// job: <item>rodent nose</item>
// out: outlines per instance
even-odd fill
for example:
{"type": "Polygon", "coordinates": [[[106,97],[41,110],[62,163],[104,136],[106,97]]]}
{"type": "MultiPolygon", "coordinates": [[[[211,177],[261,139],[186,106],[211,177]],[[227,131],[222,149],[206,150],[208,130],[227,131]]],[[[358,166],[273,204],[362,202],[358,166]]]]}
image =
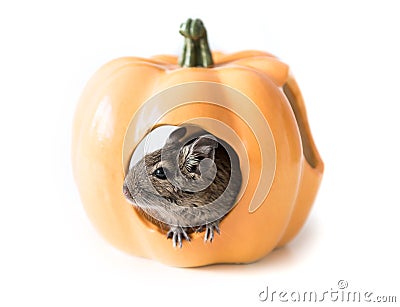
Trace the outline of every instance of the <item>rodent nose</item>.
{"type": "Polygon", "coordinates": [[[124,196],[128,199],[132,199],[132,196],[127,186],[124,184],[123,187],[123,192],[124,196]]]}

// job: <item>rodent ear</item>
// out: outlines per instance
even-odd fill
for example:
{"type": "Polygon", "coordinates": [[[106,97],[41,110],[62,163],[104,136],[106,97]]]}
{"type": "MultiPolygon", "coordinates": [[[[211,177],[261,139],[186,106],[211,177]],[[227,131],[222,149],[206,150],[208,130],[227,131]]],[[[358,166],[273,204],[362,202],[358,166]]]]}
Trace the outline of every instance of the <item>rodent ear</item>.
{"type": "Polygon", "coordinates": [[[182,139],[185,135],[187,131],[186,127],[181,127],[175,130],[170,134],[168,138],[168,142],[174,143],[177,142],[182,139]]]}
{"type": "Polygon", "coordinates": [[[198,172],[198,167],[201,161],[206,158],[214,160],[215,148],[217,148],[218,144],[217,140],[211,135],[205,135],[199,137],[193,142],[183,147],[182,150],[185,156],[185,166],[188,171],[193,172],[198,172]]]}

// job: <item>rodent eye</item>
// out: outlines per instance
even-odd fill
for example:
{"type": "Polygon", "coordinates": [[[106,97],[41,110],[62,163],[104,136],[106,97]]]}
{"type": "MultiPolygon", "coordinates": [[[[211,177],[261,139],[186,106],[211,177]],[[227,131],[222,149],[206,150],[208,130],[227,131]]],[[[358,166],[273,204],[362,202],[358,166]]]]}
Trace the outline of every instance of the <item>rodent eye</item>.
{"type": "Polygon", "coordinates": [[[161,166],[160,168],[158,168],[154,171],[153,175],[160,179],[165,180],[167,178],[164,170],[161,166]]]}

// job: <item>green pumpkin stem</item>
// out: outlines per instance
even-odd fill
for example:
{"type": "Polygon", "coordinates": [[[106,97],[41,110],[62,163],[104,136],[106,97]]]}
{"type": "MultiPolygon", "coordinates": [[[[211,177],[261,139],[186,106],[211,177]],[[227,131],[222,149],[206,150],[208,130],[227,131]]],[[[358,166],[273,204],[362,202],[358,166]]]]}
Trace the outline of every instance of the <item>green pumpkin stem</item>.
{"type": "Polygon", "coordinates": [[[182,54],[179,60],[179,65],[183,67],[213,67],[213,61],[207,38],[207,34],[206,29],[200,19],[193,20],[189,18],[186,22],[182,23],[180,29],[180,34],[184,36],[185,40],[182,54]]]}

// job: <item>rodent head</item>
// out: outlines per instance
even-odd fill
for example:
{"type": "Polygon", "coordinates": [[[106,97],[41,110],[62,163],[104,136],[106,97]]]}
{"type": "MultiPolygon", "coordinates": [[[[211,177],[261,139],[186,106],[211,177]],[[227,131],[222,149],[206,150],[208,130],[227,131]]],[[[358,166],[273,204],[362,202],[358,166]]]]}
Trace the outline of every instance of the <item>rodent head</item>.
{"type": "Polygon", "coordinates": [[[216,167],[214,163],[215,150],[218,146],[217,138],[203,130],[189,131],[188,127],[181,127],[171,133],[168,138],[163,148],[148,154],[143,158],[129,171],[124,183],[124,193],[128,200],[133,201],[140,201],[140,196],[145,196],[155,192],[160,196],[175,203],[186,205],[180,201],[182,197],[187,200],[188,196],[200,191],[210,185],[216,173],[216,167]]]}

